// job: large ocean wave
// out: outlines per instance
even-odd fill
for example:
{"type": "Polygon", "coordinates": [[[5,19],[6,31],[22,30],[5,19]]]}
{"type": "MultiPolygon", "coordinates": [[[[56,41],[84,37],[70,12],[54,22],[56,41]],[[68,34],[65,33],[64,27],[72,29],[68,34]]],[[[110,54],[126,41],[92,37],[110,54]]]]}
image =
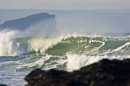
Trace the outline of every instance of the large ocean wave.
{"type": "MultiPolygon", "coordinates": [[[[94,55],[129,55],[130,45],[130,37],[118,37],[100,36],[68,36],[62,37],[64,36],[49,38],[51,37],[31,37],[19,38],[11,39],[12,34],[11,32],[5,35],[4,33],[4,37],[0,37],[3,39],[0,39],[1,41],[0,40],[1,51],[0,55],[3,56],[13,56],[31,53],[41,52],[46,54],[55,55],[64,55],[67,53],[79,54],[94,55]]],[[[1,35],[3,36],[2,33],[1,35]]]]}
{"type": "MultiPolygon", "coordinates": [[[[123,26],[129,26],[129,24],[124,24],[124,22],[129,22],[129,16],[126,16],[126,18],[124,21],[124,14],[118,15],[120,13],[113,13],[115,14],[109,13],[110,14],[106,13],[107,14],[101,13],[101,14],[96,12],[88,14],[88,12],[84,12],[87,14],[81,13],[79,12],[74,14],[73,11],[71,15],[66,13],[67,16],[65,16],[61,13],[62,14],[57,15],[57,18],[47,19],[46,21],[42,21],[34,23],[30,25],[25,29],[24,27],[24,30],[16,28],[5,27],[5,28],[0,29],[0,77],[2,77],[0,83],[3,83],[3,81],[10,81],[7,83],[13,85],[15,84],[11,82],[16,82],[14,83],[20,82],[20,80],[18,81],[12,80],[12,76],[14,77],[13,79],[17,79],[16,76],[22,76],[22,80],[26,73],[24,73],[36,68],[40,68],[46,70],[54,68],[64,70],[70,71],[77,70],[81,67],[91,64],[100,60],[104,58],[111,59],[119,59],[121,60],[126,58],[130,58],[130,42],[129,31],[127,34],[128,27],[120,27],[123,26]],[[95,29],[99,30],[96,33],[101,35],[92,35],[90,34],[94,34],[95,30],[95,29]],[[117,36],[113,38],[113,34],[117,36]],[[7,78],[11,76],[11,80],[7,78]],[[23,75],[18,73],[21,73],[24,72],[23,75]],[[73,34],[72,33],[78,33],[76,34],[71,35],[73,34]],[[118,32],[119,34],[121,36],[118,36],[118,32]],[[14,75],[10,75],[13,73],[14,75]],[[5,75],[5,77],[2,76],[5,75]],[[103,33],[102,35],[100,34],[103,33]]],[[[15,19],[15,24],[17,27],[17,22],[15,19]]],[[[9,22],[12,24],[12,21],[9,22]]],[[[18,83],[18,85],[20,84],[22,83],[18,83]]],[[[18,26],[21,28],[19,25],[18,26]]]]}
{"type": "Polygon", "coordinates": [[[122,59],[129,58],[130,54],[129,52],[130,50],[130,37],[119,37],[99,36],[89,36],[75,36],[63,36],[56,38],[36,37],[18,38],[11,40],[6,41],[11,43],[9,43],[8,47],[6,44],[7,48],[4,48],[2,49],[4,50],[1,54],[0,61],[1,59],[1,69],[5,68],[3,67],[12,66],[9,68],[14,68],[18,70],[31,69],[37,68],[37,67],[45,69],[56,68],[62,69],[65,70],[73,70],[78,69],[83,66],[91,64],[104,58],[113,59],[122,59]],[[13,51],[13,53],[6,52],[6,53],[4,51],[9,51],[13,51]]]}

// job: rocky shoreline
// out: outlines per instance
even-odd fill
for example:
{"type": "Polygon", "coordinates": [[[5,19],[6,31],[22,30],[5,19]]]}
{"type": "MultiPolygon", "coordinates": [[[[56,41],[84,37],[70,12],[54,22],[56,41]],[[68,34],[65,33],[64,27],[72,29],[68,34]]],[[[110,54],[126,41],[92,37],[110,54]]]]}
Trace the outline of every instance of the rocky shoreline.
{"type": "Polygon", "coordinates": [[[79,70],[76,70],[72,72],[68,72],[59,70],[53,69],[46,71],[42,70],[38,68],[34,70],[25,77],[26,82],[27,80],[27,85],[25,86],[130,86],[130,59],[118,60],[113,60],[103,59],[98,62],[85,67],[83,67],[79,70]]]}

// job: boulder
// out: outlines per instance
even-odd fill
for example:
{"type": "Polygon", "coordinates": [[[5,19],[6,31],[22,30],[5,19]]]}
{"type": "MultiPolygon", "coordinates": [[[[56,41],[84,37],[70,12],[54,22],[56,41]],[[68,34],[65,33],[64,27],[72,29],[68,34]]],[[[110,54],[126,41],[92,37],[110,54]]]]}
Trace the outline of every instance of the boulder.
{"type": "Polygon", "coordinates": [[[53,69],[45,71],[38,68],[34,70],[25,77],[25,79],[28,83],[27,86],[130,86],[130,59],[118,60],[112,60],[104,59],[92,64],[81,68],[80,70],[76,70],[72,72],[68,72],[60,70],[53,69]]]}

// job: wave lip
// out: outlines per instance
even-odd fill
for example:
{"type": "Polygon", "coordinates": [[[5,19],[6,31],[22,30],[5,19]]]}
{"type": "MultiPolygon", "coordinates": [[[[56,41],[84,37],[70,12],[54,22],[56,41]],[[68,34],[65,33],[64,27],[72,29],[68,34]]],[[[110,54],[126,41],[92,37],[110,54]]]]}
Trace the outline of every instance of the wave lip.
{"type": "Polygon", "coordinates": [[[101,55],[99,56],[106,55],[111,55],[109,56],[114,55],[116,56],[121,55],[129,55],[130,46],[130,42],[129,37],[115,37],[99,36],[77,36],[75,37],[71,36],[69,37],[65,37],[65,39],[64,39],[60,42],[56,44],[56,45],[52,47],[47,49],[46,52],[47,54],[58,55],[56,54],[61,55],[63,55],[67,53],[80,54],[93,55],[101,55]]]}

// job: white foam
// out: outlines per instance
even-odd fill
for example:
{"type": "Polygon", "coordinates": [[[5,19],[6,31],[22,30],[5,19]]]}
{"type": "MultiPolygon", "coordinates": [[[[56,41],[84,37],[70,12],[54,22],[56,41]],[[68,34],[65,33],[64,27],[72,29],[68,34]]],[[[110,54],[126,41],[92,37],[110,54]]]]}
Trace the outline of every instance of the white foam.
{"type": "Polygon", "coordinates": [[[17,54],[15,53],[16,47],[13,47],[13,41],[12,41],[16,32],[12,30],[13,31],[9,31],[3,30],[5,31],[1,31],[0,34],[0,56],[7,56],[9,55],[13,55],[17,54]]]}
{"type": "Polygon", "coordinates": [[[18,67],[17,65],[17,69],[26,68],[35,67],[33,66],[41,67],[44,63],[45,61],[51,57],[51,55],[47,55],[45,56],[41,56],[43,57],[33,62],[19,65],[18,67]]]}
{"type": "Polygon", "coordinates": [[[11,30],[12,31],[4,30],[2,31],[0,31],[0,56],[13,56],[20,55],[22,54],[31,52],[32,50],[36,52],[43,52],[50,47],[51,47],[56,44],[62,40],[62,37],[52,38],[43,38],[45,37],[41,38],[33,38],[30,40],[29,41],[27,40],[28,43],[27,46],[23,46],[19,45],[22,43],[20,43],[16,40],[14,39],[18,37],[20,37],[16,35],[20,32],[19,31],[11,30]]]}
{"type": "Polygon", "coordinates": [[[29,51],[35,50],[33,51],[39,52],[37,51],[43,52],[47,49],[55,45],[59,42],[60,42],[62,38],[51,38],[45,39],[41,38],[37,39],[33,38],[35,39],[32,39],[28,41],[29,45],[28,44],[29,48],[29,51]]]}
{"type": "Polygon", "coordinates": [[[82,54],[83,55],[73,54],[67,54],[67,70],[70,71],[76,70],[82,68],[80,67],[86,66],[99,61],[99,60],[107,58],[108,59],[120,59],[121,60],[126,58],[130,58],[130,56],[118,56],[120,55],[116,56],[106,56],[108,55],[100,56],[96,55],[98,56],[90,56],[82,54]]]}

